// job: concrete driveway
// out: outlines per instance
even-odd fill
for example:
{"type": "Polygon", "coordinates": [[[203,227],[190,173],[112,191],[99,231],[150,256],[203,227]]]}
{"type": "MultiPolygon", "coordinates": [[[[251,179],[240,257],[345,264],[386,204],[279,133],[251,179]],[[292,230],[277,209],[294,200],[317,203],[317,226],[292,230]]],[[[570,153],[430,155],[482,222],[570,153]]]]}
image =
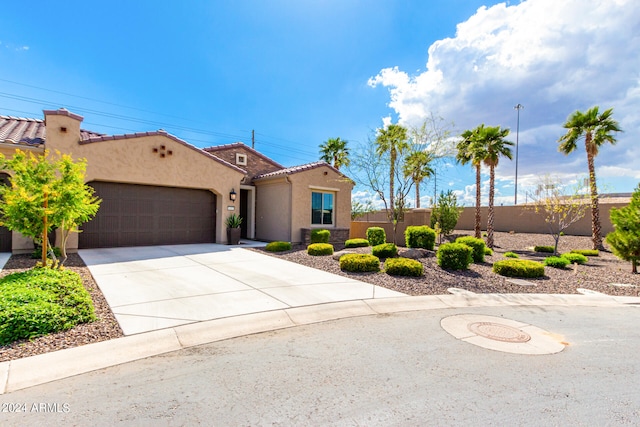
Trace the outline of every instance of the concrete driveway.
{"type": "Polygon", "coordinates": [[[95,249],[79,251],[110,306],[125,335],[129,335],[214,319],[303,306],[345,301],[403,296],[404,294],[286,261],[239,247],[214,244],[95,249]]]}

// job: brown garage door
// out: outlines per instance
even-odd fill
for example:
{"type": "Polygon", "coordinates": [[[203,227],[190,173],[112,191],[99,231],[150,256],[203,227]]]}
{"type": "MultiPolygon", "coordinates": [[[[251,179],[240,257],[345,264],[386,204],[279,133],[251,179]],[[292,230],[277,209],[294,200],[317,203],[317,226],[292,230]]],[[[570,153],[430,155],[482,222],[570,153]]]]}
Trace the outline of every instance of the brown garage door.
{"type": "Polygon", "coordinates": [[[95,218],[83,226],[79,238],[79,248],[121,247],[128,246],[144,246],[170,244],[215,243],[215,216],[216,196],[209,191],[205,190],[100,182],[90,182],[97,196],[103,200],[95,218]]]}

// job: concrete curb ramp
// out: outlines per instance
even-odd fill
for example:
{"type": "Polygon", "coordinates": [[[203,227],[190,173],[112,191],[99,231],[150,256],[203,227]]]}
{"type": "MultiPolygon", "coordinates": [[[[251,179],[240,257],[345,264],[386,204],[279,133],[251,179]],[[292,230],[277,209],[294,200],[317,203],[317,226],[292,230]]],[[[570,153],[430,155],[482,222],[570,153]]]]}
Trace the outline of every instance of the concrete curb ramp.
{"type": "Polygon", "coordinates": [[[354,317],[422,310],[473,307],[522,306],[575,306],[620,307],[626,304],[640,304],[640,297],[616,297],[592,295],[494,294],[471,294],[388,298],[351,301],[291,308],[231,317],[196,323],[145,333],[6,362],[0,363],[0,394],[6,393],[89,372],[161,354],[196,346],[247,335],[340,319],[354,317]]]}

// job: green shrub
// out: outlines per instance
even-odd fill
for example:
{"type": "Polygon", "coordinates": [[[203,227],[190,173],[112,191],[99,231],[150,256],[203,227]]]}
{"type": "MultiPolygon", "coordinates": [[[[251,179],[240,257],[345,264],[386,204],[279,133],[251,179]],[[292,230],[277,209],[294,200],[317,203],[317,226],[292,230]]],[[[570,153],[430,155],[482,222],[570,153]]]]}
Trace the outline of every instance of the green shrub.
{"type": "Polygon", "coordinates": [[[473,261],[473,249],[465,244],[459,243],[446,243],[439,246],[437,253],[437,262],[440,267],[445,269],[462,270],[466,270],[473,261]]]}
{"type": "Polygon", "coordinates": [[[278,252],[287,251],[292,249],[292,247],[291,243],[282,241],[273,241],[275,242],[271,242],[266,245],[265,250],[272,252],[278,252]]]}
{"type": "Polygon", "coordinates": [[[311,244],[322,243],[328,243],[330,238],[330,232],[329,230],[321,229],[314,229],[311,231],[310,242],[311,244]]]}
{"type": "Polygon", "coordinates": [[[311,244],[307,247],[307,254],[314,256],[319,256],[332,255],[334,251],[333,245],[326,243],[317,243],[311,244]]]}
{"type": "Polygon", "coordinates": [[[519,258],[519,255],[513,252],[509,251],[504,253],[504,256],[508,258],[519,258]]]}
{"type": "Polygon", "coordinates": [[[565,268],[568,264],[569,266],[570,262],[567,258],[554,256],[546,257],[543,263],[545,266],[549,266],[555,268],[565,268]]]}
{"type": "Polygon", "coordinates": [[[509,259],[495,262],[493,265],[493,272],[503,276],[525,278],[531,278],[542,277],[544,274],[544,265],[536,261],[516,259],[509,259]]]}
{"type": "Polygon", "coordinates": [[[397,256],[398,252],[397,246],[392,243],[386,243],[378,245],[372,247],[372,254],[377,257],[382,258],[388,258],[397,256]]]}
{"type": "Polygon", "coordinates": [[[492,256],[493,254],[493,250],[490,248],[485,246],[484,250],[484,254],[487,256],[492,256]]]}
{"type": "Polygon", "coordinates": [[[570,263],[575,264],[585,264],[588,262],[588,258],[585,256],[581,254],[577,253],[566,253],[561,255],[561,257],[567,259],[570,263]]]}
{"type": "Polygon", "coordinates": [[[407,276],[411,276],[418,277],[423,275],[423,267],[422,263],[416,260],[405,258],[389,258],[385,263],[385,272],[390,275],[407,276]]]}
{"type": "Polygon", "coordinates": [[[476,263],[480,263],[484,262],[485,250],[486,246],[484,240],[480,239],[470,236],[464,236],[456,239],[456,243],[467,245],[473,249],[473,261],[476,263]]]}
{"type": "Polygon", "coordinates": [[[30,339],[47,334],[70,329],[78,324],[90,322],[96,319],[92,302],[89,294],[83,286],[81,277],[76,273],[69,270],[55,270],[47,268],[37,268],[30,270],[8,275],[0,280],[0,345],[5,345],[20,339],[30,339]]]}
{"type": "MultiPolygon", "coordinates": [[[[42,246],[38,245],[37,244],[34,250],[31,255],[32,260],[33,259],[41,259],[42,257],[42,246]]],[[[61,251],[59,247],[53,247],[53,252],[56,258],[60,258],[61,256],[61,251]]],[[[51,258],[50,253],[49,251],[47,254],[47,258],[51,258]]]]}
{"type": "Polygon", "coordinates": [[[346,254],[341,256],[339,262],[341,270],[351,272],[378,272],[380,269],[380,259],[370,254],[346,254]]]}
{"type": "Polygon", "coordinates": [[[430,250],[434,249],[436,234],[434,230],[427,226],[408,226],[405,231],[405,243],[407,247],[412,248],[421,248],[430,250]]]}
{"type": "Polygon", "coordinates": [[[384,229],[380,227],[369,227],[366,232],[367,239],[372,247],[381,244],[386,243],[386,234],[384,229]]]}
{"type": "Polygon", "coordinates": [[[575,250],[571,250],[570,253],[574,253],[583,255],[587,257],[592,256],[599,256],[599,252],[598,250],[586,249],[577,249],[575,250]]]}
{"type": "Polygon", "coordinates": [[[360,238],[356,238],[354,239],[350,239],[346,241],[345,242],[345,248],[369,247],[369,241],[365,239],[360,238]]]}
{"type": "Polygon", "coordinates": [[[534,249],[535,252],[549,253],[553,253],[555,249],[554,250],[554,246],[535,246],[534,249]]]}

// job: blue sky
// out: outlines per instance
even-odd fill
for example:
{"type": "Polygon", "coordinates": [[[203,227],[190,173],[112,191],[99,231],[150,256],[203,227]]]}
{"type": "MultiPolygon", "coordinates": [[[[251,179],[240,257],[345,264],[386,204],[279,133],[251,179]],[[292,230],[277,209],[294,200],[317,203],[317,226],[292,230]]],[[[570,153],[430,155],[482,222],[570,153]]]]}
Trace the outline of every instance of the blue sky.
{"type": "MultiPolygon", "coordinates": [[[[319,144],[331,137],[347,138],[353,150],[373,136],[385,119],[416,127],[431,112],[454,124],[458,132],[482,123],[512,128],[515,141],[516,113],[512,106],[522,103],[519,140],[519,197],[543,175],[553,174],[566,183],[586,174],[586,157],[582,148],[568,158],[557,152],[557,138],[563,133],[561,125],[571,112],[596,106],[612,107],[625,132],[615,147],[604,147],[596,160],[597,174],[605,191],[631,192],[640,180],[640,155],[637,147],[640,101],[640,10],[629,0],[530,0],[508,4],[473,0],[413,1],[297,1],[293,0],[239,1],[153,1],[67,2],[27,1],[15,3],[0,16],[0,114],[42,118],[42,110],[64,107],[85,117],[82,128],[112,134],[163,129],[201,148],[238,141],[250,144],[252,128],[256,134],[256,149],[287,166],[317,161],[319,144]]],[[[438,189],[453,188],[465,204],[473,203],[474,181],[471,169],[449,163],[438,169],[438,189]]],[[[497,203],[512,204],[515,163],[504,160],[498,169],[497,203]]],[[[353,194],[360,201],[371,197],[360,187],[353,194]]],[[[434,182],[426,182],[424,192],[428,196],[434,182]]]]}

